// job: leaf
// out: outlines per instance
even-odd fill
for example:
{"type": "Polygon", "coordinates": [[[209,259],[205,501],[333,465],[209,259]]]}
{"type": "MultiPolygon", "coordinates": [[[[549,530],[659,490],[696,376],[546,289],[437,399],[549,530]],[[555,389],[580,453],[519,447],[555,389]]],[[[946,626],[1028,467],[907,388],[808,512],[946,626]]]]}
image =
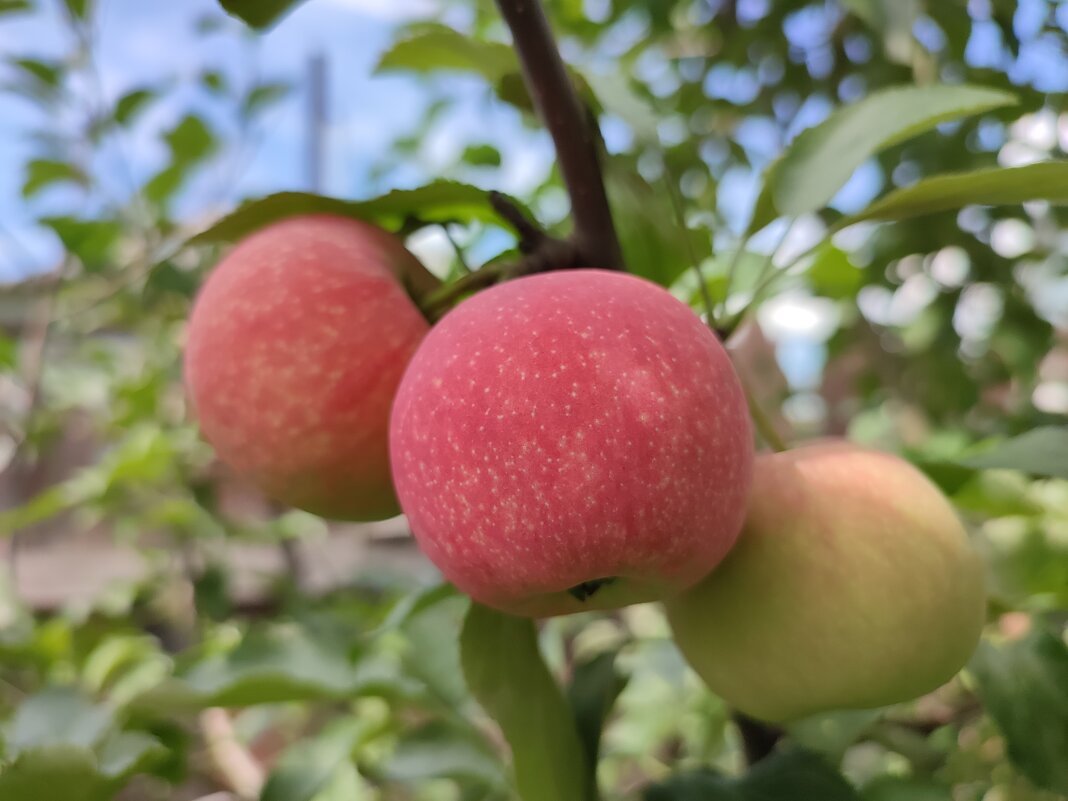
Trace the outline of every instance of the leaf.
{"type": "Polygon", "coordinates": [[[1046,200],[1057,205],[1068,205],[1068,161],[1050,161],[1010,168],[994,168],[936,176],[922,180],[910,186],[887,194],[859,213],[839,220],[834,227],[840,229],[864,220],[901,220],[943,211],[958,209],[970,205],[1015,205],[1031,200],[1046,200]]]}
{"type": "Polygon", "coordinates": [[[588,768],[587,783],[587,801],[598,801],[597,786],[596,767],[599,761],[602,731],[616,701],[626,686],[628,679],[617,672],[615,664],[616,652],[605,652],[598,655],[591,660],[580,663],[575,668],[571,682],[567,689],[567,697],[570,704],[588,768]]]}
{"type": "Polygon", "coordinates": [[[1037,476],[1068,479],[1068,427],[1049,426],[1035,429],[1019,436],[1005,441],[989,450],[960,460],[962,465],[980,469],[1011,469],[1037,476]]]}
{"type": "Polygon", "coordinates": [[[853,298],[864,282],[862,272],[854,266],[845,252],[829,243],[825,243],[815,254],[811,265],[806,273],[807,280],[814,291],[821,296],[833,299],[853,298]]]}
{"type": "Polygon", "coordinates": [[[266,225],[291,216],[316,213],[333,214],[374,222],[387,227],[398,228],[407,220],[414,217],[426,223],[469,222],[473,221],[500,222],[489,204],[486,191],[471,185],[445,180],[439,180],[416,189],[396,190],[377,198],[360,201],[348,201],[306,193],[292,192],[279,193],[246,203],[190,240],[190,244],[231,243],[266,225]]]}
{"type": "Polygon", "coordinates": [[[29,0],[0,0],[0,14],[5,14],[31,11],[33,7],[29,0]]]}
{"type": "Polygon", "coordinates": [[[461,659],[467,684],[484,709],[497,721],[512,749],[517,787],[522,801],[583,801],[587,770],[581,744],[570,710],[539,652],[536,629],[532,620],[511,617],[472,602],[461,634],[461,659]]]}
{"type": "Polygon", "coordinates": [[[352,753],[367,728],[363,721],[356,719],[343,719],[335,722],[313,739],[297,743],[286,750],[273,769],[260,796],[260,801],[314,801],[334,781],[337,774],[346,767],[351,767],[352,753]]]}
{"type": "Polygon", "coordinates": [[[87,220],[70,217],[44,217],[41,222],[53,230],[69,253],[77,258],[88,272],[97,272],[113,265],[115,252],[123,232],[122,224],[114,220],[87,220]]]}
{"type": "Polygon", "coordinates": [[[6,335],[0,335],[0,370],[9,370],[15,368],[18,362],[18,343],[14,338],[6,335]]]}
{"type": "Polygon", "coordinates": [[[55,89],[60,85],[64,71],[63,65],[58,62],[46,62],[38,59],[24,58],[10,60],[10,65],[20,70],[43,87],[50,89],[55,89]]]}
{"type": "Polygon", "coordinates": [[[263,29],[270,26],[301,3],[303,0],[219,0],[221,7],[228,13],[240,19],[250,26],[257,29],[263,29]]]}
{"type": "Polygon", "coordinates": [[[111,712],[105,707],[93,705],[90,701],[74,689],[57,687],[47,689],[27,699],[20,704],[7,728],[5,739],[8,756],[15,756],[23,751],[59,745],[90,749],[100,742],[113,723],[111,712]]]}
{"type": "Polygon", "coordinates": [[[950,789],[946,787],[927,780],[892,776],[881,776],[864,786],[862,794],[863,801],[952,801],[953,797],[950,789]]]}
{"type": "Polygon", "coordinates": [[[747,774],[737,779],[725,778],[709,770],[678,774],[666,781],[647,788],[643,795],[644,801],[861,801],[858,793],[838,772],[819,756],[803,750],[796,748],[777,752],[751,767],[747,774]]]}
{"type": "Polygon", "coordinates": [[[249,91],[242,102],[242,114],[251,117],[283,99],[291,92],[292,88],[289,84],[278,82],[258,84],[249,91]]]}
{"type": "Polygon", "coordinates": [[[84,20],[88,18],[92,5],[92,0],[64,0],[64,3],[69,12],[74,19],[84,20]]]}
{"type": "Polygon", "coordinates": [[[470,696],[464,683],[460,661],[459,636],[469,602],[465,596],[456,594],[430,605],[408,617],[402,625],[408,647],[404,656],[404,663],[409,673],[423,682],[437,698],[454,708],[460,706],[470,696]]]}
{"type": "Polygon", "coordinates": [[[970,664],[978,685],[978,691],[987,712],[997,724],[1005,737],[1009,759],[1036,785],[1060,793],[1068,793],[1068,702],[1068,648],[1062,640],[1047,631],[1038,631],[1021,640],[998,648],[984,642],[970,664]]]}
{"type": "Polygon", "coordinates": [[[753,234],[779,216],[795,217],[824,207],[864,161],[891,145],[907,140],[944,122],[1015,103],[1014,96],[997,90],[965,85],[900,86],[877,92],[856,103],[837,110],[823,122],[801,133],[769,169],[748,231],[753,234]]]}
{"type": "Polygon", "coordinates": [[[172,160],[175,165],[189,165],[202,160],[213,152],[215,145],[215,137],[201,118],[195,115],[188,114],[180,122],[169,131],[164,134],[164,139],[170,149],[172,160]]]}
{"type": "Polygon", "coordinates": [[[420,588],[405,595],[395,603],[381,624],[367,634],[368,639],[373,638],[399,627],[412,617],[443,600],[456,596],[458,592],[453,585],[446,583],[441,583],[428,588],[420,588]]]}
{"type": "Polygon", "coordinates": [[[476,39],[441,24],[428,24],[410,31],[382,55],[376,68],[376,72],[402,71],[431,74],[446,71],[464,71],[479,74],[494,84],[508,74],[518,71],[519,65],[515,52],[508,45],[476,39]]]}
{"type": "Polygon", "coordinates": [[[496,790],[507,789],[508,779],[503,766],[487,743],[477,736],[474,731],[439,722],[405,734],[391,757],[383,767],[383,773],[389,779],[417,784],[434,778],[451,778],[466,782],[472,782],[496,790]]]}
{"type": "Polygon", "coordinates": [[[465,150],[462,156],[462,160],[467,163],[476,166],[485,166],[498,167],[501,163],[501,155],[499,150],[494,146],[487,144],[480,144],[476,145],[469,145],[465,150]]]}
{"type": "Polygon", "coordinates": [[[153,89],[141,88],[126,92],[116,103],[114,114],[114,121],[120,125],[125,125],[132,121],[136,116],[146,105],[157,97],[157,93],[153,89]]]}
{"type": "Polygon", "coordinates": [[[699,229],[682,230],[667,189],[649,184],[628,164],[614,160],[606,164],[606,184],[626,262],[630,271],[665,287],[670,286],[696,261],[700,263],[711,255],[711,234],[699,229]]]}
{"type": "Polygon", "coordinates": [[[112,784],[97,772],[93,755],[89,750],[68,746],[30,750],[21,754],[0,773],[0,801],[100,801],[104,801],[112,796],[112,784]]]}
{"type": "Polygon", "coordinates": [[[34,159],[27,164],[26,175],[22,189],[22,197],[27,199],[32,197],[53,184],[71,182],[83,187],[88,184],[87,176],[75,165],[64,162],[42,159],[34,159]]]}
{"type": "Polygon", "coordinates": [[[98,773],[115,781],[124,781],[136,774],[146,771],[167,755],[167,750],[152,736],[142,732],[127,731],[116,733],[105,741],[98,753],[98,773]]]}

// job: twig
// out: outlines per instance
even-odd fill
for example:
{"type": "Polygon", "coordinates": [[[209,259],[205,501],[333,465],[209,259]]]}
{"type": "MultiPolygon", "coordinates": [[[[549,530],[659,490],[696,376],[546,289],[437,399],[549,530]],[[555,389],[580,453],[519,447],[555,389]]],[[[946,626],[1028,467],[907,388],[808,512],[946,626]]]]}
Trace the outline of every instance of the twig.
{"type": "Polygon", "coordinates": [[[788,445],[780,434],[756,397],[749,384],[739,370],[739,380],[741,381],[755,426],[758,432],[767,445],[777,452],[783,452],[788,450],[788,445]]]}
{"type": "Polygon", "coordinates": [[[775,747],[784,734],[783,730],[747,716],[739,712],[734,712],[733,718],[742,740],[746,760],[748,765],[753,765],[767,757],[774,751],[775,747]]]}
{"type": "Polygon", "coordinates": [[[691,264],[692,269],[698,280],[699,290],[706,315],[706,322],[712,326],[716,320],[715,306],[708,287],[698,258],[689,237],[690,232],[686,223],[685,212],[675,176],[666,158],[662,158],[666,185],[673,209],[691,264]]]}
{"type": "Polygon", "coordinates": [[[228,712],[220,707],[204,709],[199,715],[199,727],[213,765],[226,786],[240,798],[250,800],[258,798],[266,781],[265,770],[238,739],[228,712]]]}
{"type": "Polygon", "coordinates": [[[556,45],[552,32],[539,0],[496,0],[499,9],[510,30],[521,64],[525,83],[540,117],[552,137],[561,173],[571,201],[575,243],[587,263],[610,269],[624,269],[622,251],[612,217],[601,169],[598,136],[580,100],[556,45]]]}
{"type": "Polygon", "coordinates": [[[537,224],[530,220],[519,206],[505,195],[499,192],[491,191],[488,195],[489,202],[496,212],[513,227],[518,235],[518,247],[522,253],[534,253],[540,245],[550,237],[537,224]]]}

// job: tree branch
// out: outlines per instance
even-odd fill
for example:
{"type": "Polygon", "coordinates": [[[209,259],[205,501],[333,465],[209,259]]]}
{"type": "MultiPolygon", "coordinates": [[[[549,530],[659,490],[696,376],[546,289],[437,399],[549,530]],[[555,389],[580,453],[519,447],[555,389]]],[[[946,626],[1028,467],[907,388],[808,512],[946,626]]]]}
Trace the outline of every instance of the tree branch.
{"type": "Polygon", "coordinates": [[[559,165],[571,202],[574,225],[573,239],[584,262],[589,266],[624,270],[622,252],[612,217],[600,165],[598,137],[579,98],[555,43],[552,32],[539,0],[496,0],[498,8],[511,31],[522,68],[524,80],[539,115],[553,139],[559,165]]]}

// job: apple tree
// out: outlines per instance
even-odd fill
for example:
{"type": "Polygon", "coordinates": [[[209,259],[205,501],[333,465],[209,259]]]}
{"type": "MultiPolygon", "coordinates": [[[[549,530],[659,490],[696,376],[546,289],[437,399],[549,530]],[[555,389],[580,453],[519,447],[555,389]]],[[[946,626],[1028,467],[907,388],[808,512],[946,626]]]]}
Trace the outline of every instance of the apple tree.
{"type": "MultiPolygon", "coordinates": [[[[1063,250],[1068,186],[1068,18],[1058,3],[697,0],[442,0],[435,15],[400,26],[376,70],[420,79],[427,102],[374,168],[379,191],[344,197],[292,190],[189,210],[199,182],[238,162],[264,112],[293,88],[256,75],[238,87],[208,64],[196,76],[216,102],[211,115],[192,107],[162,134],[167,163],[114,200],[113,168],[125,134],[153,104],[186,102],[174,85],[145,85],[91,104],[94,3],[66,0],[54,12],[71,48],[63,59],[7,58],[7,92],[41,112],[20,192],[64,249],[56,271],[4,289],[0,352],[7,395],[0,530],[8,540],[0,635],[0,801],[446,799],[713,801],[1068,798],[1068,297],[1063,250]],[[137,555],[137,575],[70,604],[26,584],[34,550],[87,532],[137,555]],[[486,102],[485,136],[465,142],[451,165],[427,161],[424,141],[469,110],[451,88],[476,83],[486,102]],[[405,555],[324,583],[307,555],[324,542],[327,568],[398,520],[413,534],[390,545],[405,555]],[[518,147],[553,153],[524,192],[505,193],[502,175],[518,147]],[[282,565],[250,592],[240,561],[257,547],[282,565]],[[80,429],[93,445],[55,469],[49,458],[80,429]],[[520,126],[522,142],[499,141],[489,121],[501,113],[520,126]],[[429,236],[450,248],[433,266],[414,255],[429,236]],[[76,199],[61,215],[40,200],[59,187],[76,199]]],[[[223,0],[198,28],[244,48],[300,12],[300,0],[223,0]]],[[[0,16],[42,12],[31,2],[0,3],[0,16]]]]}

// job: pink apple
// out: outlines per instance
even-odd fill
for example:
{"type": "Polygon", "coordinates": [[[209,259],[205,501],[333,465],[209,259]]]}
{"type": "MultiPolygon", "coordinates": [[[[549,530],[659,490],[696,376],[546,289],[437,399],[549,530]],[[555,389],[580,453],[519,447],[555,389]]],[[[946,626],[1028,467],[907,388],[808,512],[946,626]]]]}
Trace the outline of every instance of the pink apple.
{"type": "Polygon", "coordinates": [[[273,499],[326,517],[358,520],[383,519],[399,512],[390,476],[388,453],[388,413],[400,378],[428,325],[399,282],[416,261],[397,238],[369,224],[334,216],[301,216],[280,221],[247,237],[216,267],[197,298],[188,326],[185,360],[186,381],[202,432],[224,462],[260,486],[273,499]]]}
{"type": "Polygon", "coordinates": [[[449,580],[480,602],[517,615],[544,616],[620,606],[675,594],[705,576],[731,548],[742,524],[750,481],[753,442],[745,397],[725,350],[691,310],[658,286],[625,274],[583,268],[525,277],[489,289],[463,302],[434,328],[417,351],[398,390],[390,428],[393,475],[401,503],[421,547],[449,580]]]}

